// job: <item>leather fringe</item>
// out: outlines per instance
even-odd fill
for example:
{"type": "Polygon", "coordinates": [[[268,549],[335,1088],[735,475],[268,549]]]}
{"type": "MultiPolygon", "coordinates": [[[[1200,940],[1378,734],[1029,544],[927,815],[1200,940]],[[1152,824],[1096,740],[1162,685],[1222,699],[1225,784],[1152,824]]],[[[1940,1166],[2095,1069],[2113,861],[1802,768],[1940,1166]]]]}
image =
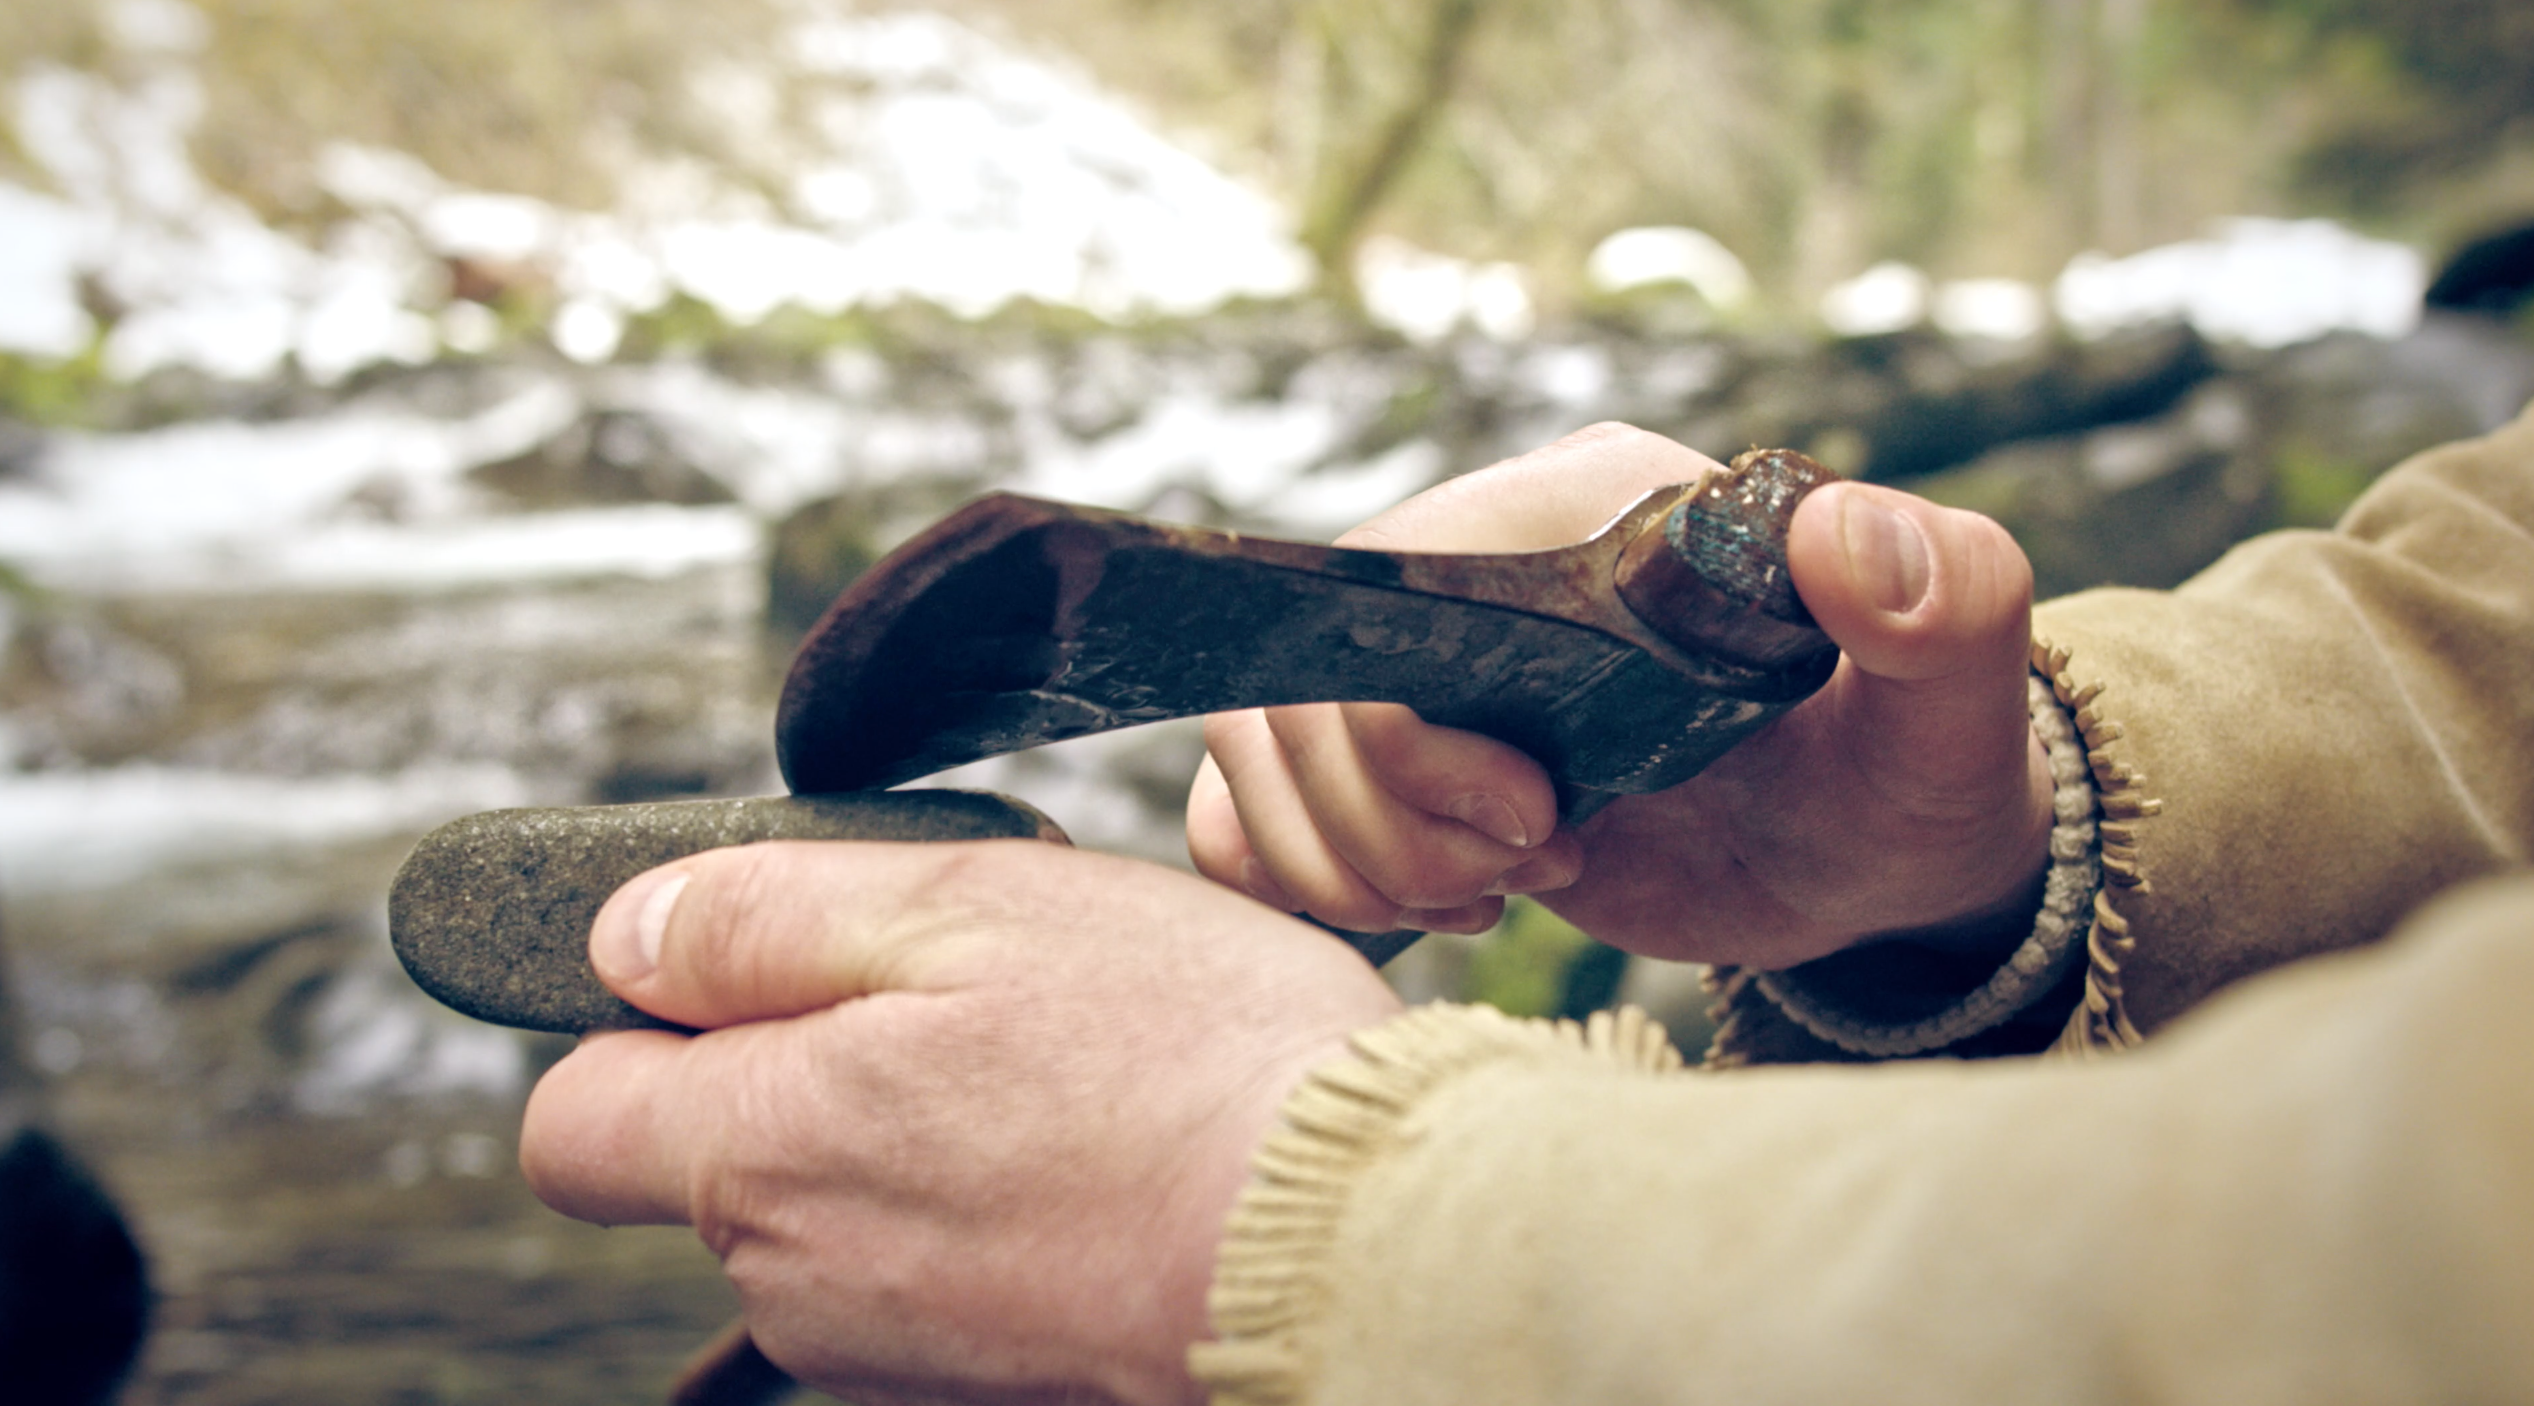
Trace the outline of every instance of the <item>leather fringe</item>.
{"type": "Polygon", "coordinates": [[[2146,777],[2112,753],[2113,744],[2125,737],[2125,729],[2097,706],[2105,686],[2099,681],[2079,684],[2070,670],[2071,651],[2034,640],[2030,667],[2049,684],[2056,699],[2071,712],[2083,742],[2097,793],[2100,862],[2105,886],[2095,894],[2086,945],[2087,965],[2082,1001],[2053,1049],[2058,1054],[2087,1057],[2129,1049],[2144,1041],[2125,1009],[2121,962],[2136,946],[2127,919],[2114,900],[2115,890],[2144,894],[2152,891],[2139,845],[2141,821],[2160,813],[2164,803],[2145,794],[2146,777]]]}

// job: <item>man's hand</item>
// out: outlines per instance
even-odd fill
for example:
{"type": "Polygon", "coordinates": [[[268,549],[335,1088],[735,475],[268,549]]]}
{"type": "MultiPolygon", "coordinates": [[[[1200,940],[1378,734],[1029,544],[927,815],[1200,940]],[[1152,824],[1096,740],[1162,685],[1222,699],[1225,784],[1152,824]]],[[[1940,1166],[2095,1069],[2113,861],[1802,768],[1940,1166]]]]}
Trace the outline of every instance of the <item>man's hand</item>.
{"type": "Polygon", "coordinates": [[[1397,1001],[1358,957],[1323,934],[1211,885],[1154,866],[1024,841],[926,845],[773,843],[700,854],[636,878],[610,900],[593,925],[591,960],[612,989],[640,1008],[706,1033],[626,1032],[593,1037],[548,1073],[530,1098],[521,1161],[536,1194],[566,1214],[603,1223],[691,1223],[724,1262],[761,1350],[807,1383],[866,1402],[1093,1400],[1147,1403],[1193,1400],[1183,1350],[1205,1334],[1204,1300],[1220,1229],[1281,1100],[1310,1066],[1339,1052],[1347,1033],[1395,1014],[1397,1001]]]}
{"type": "MultiPolygon", "coordinates": [[[[1832,484],[1806,498],[1790,526],[1789,559],[1798,593],[1845,657],[1825,688],[1691,781],[1659,794],[1621,798],[1578,827],[1557,828],[1553,785],[1536,763],[1501,742],[1425,724],[1395,704],[1326,704],[1216,715],[1187,813],[1190,852],[1201,873],[1280,907],[1348,928],[1479,931],[1496,919],[1506,893],[1531,893],[1598,939],[1653,956],[1784,968],[1896,929],[1979,930],[2034,904],[2051,822],[2047,759],[2031,733],[2024,703],[2032,577],[2021,551],[1996,523],[1869,484],[1832,484]]],[[[1393,550],[1494,552],[1545,549],[1581,540],[1647,490],[1696,478],[1715,461],[1645,431],[1610,424],[1425,492],[1338,540],[1393,550]]]]}

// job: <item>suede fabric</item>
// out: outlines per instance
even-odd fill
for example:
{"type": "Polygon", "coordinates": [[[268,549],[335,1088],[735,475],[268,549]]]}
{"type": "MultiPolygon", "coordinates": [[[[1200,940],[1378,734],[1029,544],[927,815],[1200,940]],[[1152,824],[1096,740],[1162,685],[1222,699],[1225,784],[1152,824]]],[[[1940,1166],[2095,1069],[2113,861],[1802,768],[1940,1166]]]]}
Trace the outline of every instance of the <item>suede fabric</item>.
{"type": "MultiPolygon", "coordinates": [[[[2245,545],[2177,592],[2089,591],[2038,611],[2036,668],[2083,732],[2099,797],[2101,887],[2064,1049],[2142,1048],[2112,1060],[1951,1060],[1682,1072],[1649,1055],[1641,1027],[1557,1032],[1451,1007],[1410,1012],[1297,1091],[1226,1233],[1214,1304],[1221,1340],[1191,1353],[1219,1403],[1855,1402],[2280,1403],[2534,1400],[2534,1021],[2534,642],[2534,413],[2492,437],[2423,455],[2387,475],[2332,533],[2282,533],[2245,545]]],[[[1822,1059],[1828,1049],[1728,972],[1724,1063],[1822,1059]]]]}
{"type": "Polygon", "coordinates": [[[1461,1008],[1414,1013],[1315,1090],[1359,1107],[1336,1140],[1302,1128],[1284,1132],[1234,1223],[1219,1307],[1228,1340],[1191,1354],[1219,1406],[1538,1406],[1545,1403],[2161,1403],[2241,1406],[2534,1400],[2534,1062],[2534,878],[2452,896],[2382,949],[2314,960],[2241,984],[2132,1055],[2112,1060],[1925,1061],[1670,1073],[1537,1034],[1527,1042],[1491,1033],[1504,1020],[1461,1008]],[[1288,1313],[1235,1302],[1259,1284],[1274,1284],[1288,1313]],[[1397,1081],[1397,1070],[1431,1061],[1447,1072],[1397,1081]]]}
{"type": "Polygon", "coordinates": [[[2046,604],[2036,612],[2036,637],[2067,655],[2066,673],[2102,690],[2091,706],[2121,731],[2106,748],[2163,806],[2134,824],[2138,884],[2112,897],[2128,929],[2116,972],[2129,1022],[2149,1034],[2230,982],[2301,957],[2371,942],[2433,893],[2534,856],[2534,412],[2491,437],[2430,452],[2387,474],[2331,533],[2279,533],[2247,543],[2173,593],[2097,590],[2046,604]]]}

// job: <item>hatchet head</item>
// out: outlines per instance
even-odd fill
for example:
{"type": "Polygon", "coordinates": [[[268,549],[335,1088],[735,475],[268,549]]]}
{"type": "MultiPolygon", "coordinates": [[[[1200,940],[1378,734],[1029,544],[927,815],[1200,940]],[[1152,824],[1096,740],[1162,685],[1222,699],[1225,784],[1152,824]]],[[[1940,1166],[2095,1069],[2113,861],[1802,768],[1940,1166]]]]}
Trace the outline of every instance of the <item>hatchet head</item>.
{"type": "Polygon", "coordinates": [[[776,731],[782,773],[796,793],[882,788],[981,758],[1115,728],[1218,711],[1326,700],[1404,703],[1428,721],[1496,736],[1538,759],[1561,784],[1570,811],[1597,796],[1658,790],[1685,779],[1826,680],[1837,652],[1806,614],[1786,571],[1783,539],[1796,502],[1828,473],[1791,451],[1755,451],[1697,482],[1650,493],[1585,542],[1553,551],[1488,555],[1407,553],[1326,547],[1153,522],[1118,513],[1000,493],[977,500],[906,543],[843,592],[798,652],[781,698],[776,731]]]}

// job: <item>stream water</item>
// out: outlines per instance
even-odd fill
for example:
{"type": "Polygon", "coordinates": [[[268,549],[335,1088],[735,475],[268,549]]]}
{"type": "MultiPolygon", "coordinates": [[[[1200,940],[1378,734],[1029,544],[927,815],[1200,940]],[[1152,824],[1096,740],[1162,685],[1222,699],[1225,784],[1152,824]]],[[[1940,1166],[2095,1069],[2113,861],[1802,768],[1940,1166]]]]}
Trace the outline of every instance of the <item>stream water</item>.
{"type": "Polygon", "coordinates": [[[120,1197],[149,1256],[161,1306],[130,1403],[641,1401],[734,1307],[711,1259],[683,1229],[597,1230],[549,1213],[528,1195],[515,1169],[515,1130],[527,1085],[561,1045],[469,1023],[434,1006],[407,984],[385,944],[384,885],[411,840],[435,822],[478,807],[585,796],[595,776],[629,787],[728,786],[763,769],[761,667],[747,569],[730,565],[653,580],[580,581],[414,595],[193,593],[79,600],[92,651],[169,665],[187,686],[158,722],[155,754],[102,767],[19,774],[0,787],[7,836],[0,899],[32,1061],[50,1077],[55,1126],[120,1197]],[[653,728],[675,744],[626,763],[653,728]]]}
{"type": "MultiPolygon", "coordinates": [[[[0,920],[25,1056],[46,1078],[52,1124],[120,1198],[148,1255],[160,1304],[130,1403],[617,1402],[657,1399],[675,1365],[735,1311],[713,1261],[685,1229],[583,1227],[536,1204],[515,1169],[515,1135],[527,1088],[564,1043],[483,1026],[435,1006],[406,981],[385,940],[384,895],[395,864],[432,825],[481,808],[775,791],[770,718],[784,650],[765,623],[767,530],[786,505],[819,490],[908,476],[954,498],[971,480],[931,467],[939,428],[852,426],[860,457],[798,466],[841,438],[837,396],[811,389],[786,400],[726,383],[653,386],[641,396],[753,502],[567,504],[529,512],[464,482],[468,470],[565,435],[586,411],[587,384],[501,377],[454,399],[416,384],[423,407],[358,404],[313,417],[54,439],[36,466],[0,481],[0,555],[42,588],[7,605],[0,712],[0,920]]],[[[979,764],[943,779],[1025,795],[1091,846],[1176,860],[1176,805],[1199,746],[1180,725],[979,764]]],[[[1206,426],[1183,393],[1172,432],[1106,454],[1110,489],[1206,426]]],[[[1148,495],[1206,466],[1140,470],[1148,495]]]]}

